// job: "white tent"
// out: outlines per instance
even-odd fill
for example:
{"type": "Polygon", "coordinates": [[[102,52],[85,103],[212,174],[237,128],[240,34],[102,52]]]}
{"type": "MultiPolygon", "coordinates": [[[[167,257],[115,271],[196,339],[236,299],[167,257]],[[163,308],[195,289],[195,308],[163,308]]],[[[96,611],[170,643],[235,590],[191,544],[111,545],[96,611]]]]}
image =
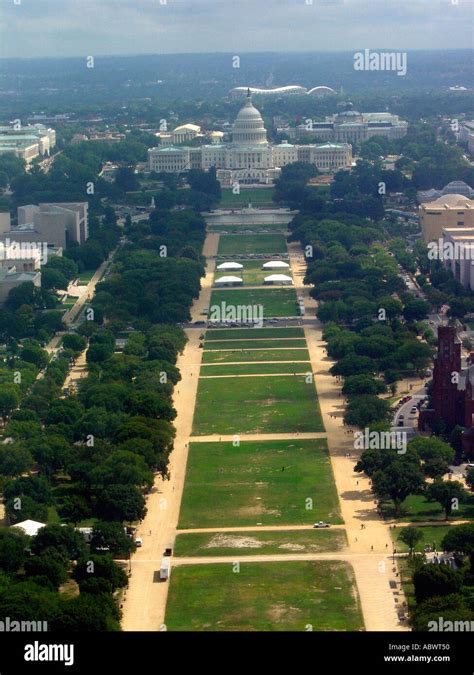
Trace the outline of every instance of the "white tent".
{"type": "Polygon", "coordinates": [[[217,266],[216,270],[229,270],[227,271],[235,270],[239,270],[243,269],[243,265],[239,263],[235,262],[224,262],[217,266]]]}
{"type": "Polygon", "coordinates": [[[215,280],[215,285],[218,286],[231,285],[229,286],[239,285],[243,285],[243,281],[240,277],[234,276],[224,276],[215,280]]]}
{"type": "Polygon", "coordinates": [[[27,535],[32,536],[36,536],[39,530],[46,526],[45,524],[40,522],[29,519],[16,524],[10,527],[22,529],[27,535]]]}
{"type": "Polygon", "coordinates": [[[290,265],[286,262],[277,260],[278,261],[271,261],[267,262],[262,265],[262,269],[289,269],[290,265]]]}
{"type": "Polygon", "coordinates": [[[281,274],[275,274],[267,276],[263,279],[265,284],[288,285],[293,285],[293,281],[291,277],[281,274]]]}

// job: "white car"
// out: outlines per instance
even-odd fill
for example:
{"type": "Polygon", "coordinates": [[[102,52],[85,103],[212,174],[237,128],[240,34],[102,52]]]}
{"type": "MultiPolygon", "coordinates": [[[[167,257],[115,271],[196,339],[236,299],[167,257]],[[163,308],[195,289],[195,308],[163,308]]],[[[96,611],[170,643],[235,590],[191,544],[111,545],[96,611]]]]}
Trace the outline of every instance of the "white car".
{"type": "Polygon", "coordinates": [[[143,543],[141,538],[137,538],[134,543],[137,548],[142,546],[142,542],[143,543]]]}

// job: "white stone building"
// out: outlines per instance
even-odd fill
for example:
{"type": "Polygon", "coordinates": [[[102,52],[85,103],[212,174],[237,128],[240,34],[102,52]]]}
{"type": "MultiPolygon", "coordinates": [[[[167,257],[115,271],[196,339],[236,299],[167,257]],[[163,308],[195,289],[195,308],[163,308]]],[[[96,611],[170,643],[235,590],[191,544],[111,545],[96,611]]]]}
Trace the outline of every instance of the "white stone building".
{"type": "Polygon", "coordinates": [[[232,129],[232,140],[231,144],[213,143],[194,148],[169,146],[152,148],[148,152],[149,170],[157,172],[181,173],[194,168],[208,170],[214,167],[217,171],[217,178],[224,187],[240,184],[270,184],[280,175],[281,167],[297,161],[301,161],[313,164],[322,171],[335,171],[352,166],[352,149],[350,143],[337,143],[299,146],[284,142],[278,145],[269,144],[267,134],[261,114],[252,103],[249,91],[244,105],[239,112],[232,129]]]}
{"type": "Polygon", "coordinates": [[[351,104],[348,109],[335,115],[326,117],[324,122],[319,122],[309,119],[297,127],[278,127],[276,132],[287,135],[290,139],[299,140],[317,138],[322,142],[327,141],[339,143],[361,143],[375,136],[382,136],[393,139],[403,138],[406,134],[408,129],[408,123],[397,116],[388,112],[361,113],[353,109],[351,104]]]}
{"type": "Polygon", "coordinates": [[[49,155],[56,143],[56,132],[52,129],[40,124],[23,126],[0,126],[0,154],[13,153],[18,157],[30,163],[35,157],[49,155]]]}

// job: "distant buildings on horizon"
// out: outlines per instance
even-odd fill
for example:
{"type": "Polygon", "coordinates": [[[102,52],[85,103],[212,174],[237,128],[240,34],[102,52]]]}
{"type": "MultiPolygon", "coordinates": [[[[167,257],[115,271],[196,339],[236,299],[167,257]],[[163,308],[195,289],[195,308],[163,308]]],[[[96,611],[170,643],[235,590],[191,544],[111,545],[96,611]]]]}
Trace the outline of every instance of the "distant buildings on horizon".
{"type": "Polygon", "coordinates": [[[242,97],[246,96],[248,91],[253,95],[271,97],[276,97],[294,95],[309,95],[319,97],[330,95],[337,95],[336,91],[330,87],[326,86],[317,86],[308,90],[307,88],[299,85],[287,85],[287,86],[264,88],[239,86],[234,88],[229,92],[231,97],[234,98],[242,97]]]}

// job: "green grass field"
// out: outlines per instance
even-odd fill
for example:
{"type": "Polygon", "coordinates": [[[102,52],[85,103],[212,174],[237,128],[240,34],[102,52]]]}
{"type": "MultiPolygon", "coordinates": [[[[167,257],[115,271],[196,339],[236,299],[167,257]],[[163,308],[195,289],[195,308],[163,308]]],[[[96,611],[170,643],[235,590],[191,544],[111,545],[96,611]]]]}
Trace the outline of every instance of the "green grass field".
{"type": "MultiPolygon", "coordinates": [[[[444,511],[438,502],[428,502],[423,495],[410,495],[404,502],[402,506],[401,513],[397,520],[413,523],[427,521],[445,521],[445,516],[444,511]]],[[[460,520],[474,518],[474,496],[470,496],[467,502],[459,504],[459,509],[452,512],[450,520],[460,520]]],[[[390,518],[395,518],[395,514],[392,502],[382,505],[383,513],[390,518]]]]}
{"type": "Polygon", "coordinates": [[[219,240],[218,255],[231,255],[238,254],[242,255],[252,253],[257,254],[282,254],[287,253],[287,249],[285,237],[281,234],[273,234],[235,235],[220,235],[219,240]]]}
{"type": "Polygon", "coordinates": [[[178,529],[233,526],[312,524],[320,520],[328,520],[334,524],[341,523],[339,505],[325,439],[301,440],[296,439],[292,441],[242,441],[238,447],[229,442],[215,442],[191,443],[184,491],[178,529]]]}
{"type": "Polygon", "coordinates": [[[79,280],[79,285],[87,285],[91,280],[96,270],[88,270],[81,273],[77,276],[78,282],[79,280]]]}
{"type": "Polygon", "coordinates": [[[241,189],[239,194],[234,194],[233,190],[229,188],[230,189],[222,189],[221,196],[220,207],[245,207],[250,203],[256,206],[266,204],[274,205],[272,198],[274,192],[274,188],[255,188],[241,189]]]}
{"type": "Polygon", "coordinates": [[[324,431],[321,414],[315,388],[313,383],[307,383],[302,375],[294,377],[285,376],[246,378],[235,380],[228,378],[199,380],[198,393],[192,432],[196,435],[223,434],[314,432],[324,431]]]}
{"type": "Polygon", "coordinates": [[[213,290],[209,308],[209,321],[232,319],[229,313],[234,311],[236,317],[248,317],[248,313],[242,308],[257,307],[252,313],[257,319],[261,317],[260,312],[263,312],[263,318],[282,317],[298,317],[300,314],[294,289],[282,289],[268,288],[270,289],[218,290],[213,290]],[[222,303],[225,303],[225,316],[222,310],[222,303]],[[219,316],[213,316],[214,312],[219,312],[219,316]]]}
{"type": "Polygon", "coordinates": [[[252,363],[234,364],[212,365],[203,365],[201,368],[200,377],[206,376],[223,375],[266,374],[275,374],[308,373],[312,371],[311,362],[302,362],[280,363],[252,363]]]}
{"type": "MultiPolygon", "coordinates": [[[[282,273],[288,276],[292,277],[291,268],[279,270],[263,270],[262,265],[269,261],[261,260],[242,260],[238,261],[243,265],[243,270],[230,273],[242,279],[244,286],[260,285],[264,285],[264,278],[275,273],[282,273]]],[[[217,270],[216,268],[215,279],[220,277],[222,275],[229,274],[224,270],[217,270]]],[[[223,261],[217,261],[218,266],[223,261]]]]}
{"type": "Polygon", "coordinates": [[[314,631],[352,631],[363,630],[363,621],[352,568],[345,562],[320,561],[308,562],[241,563],[238,573],[231,564],[198,565],[178,567],[172,570],[165,623],[169,631],[308,631],[310,625],[314,631]]]}
{"type": "Polygon", "coordinates": [[[67,296],[67,297],[61,304],[61,306],[67,310],[71,309],[75,304],[77,302],[78,298],[71,296],[67,296]]]}
{"type": "Polygon", "coordinates": [[[253,531],[243,532],[199,533],[178,535],[175,544],[174,555],[183,557],[232,555],[236,556],[262,554],[269,555],[281,553],[321,553],[331,551],[341,551],[347,544],[345,530],[324,530],[290,531],[258,532],[253,531]]]}
{"type": "Polygon", "coordinates": [[[255,339],[278,338],[304,337],[304,332],[303,328],[296,327],[282,328],[265,328],[228,329],[210,329],[206,331],[205,337],[207,342],[216,340],[237,339],[255,339]]]}
{"type": "MultiPolygon", "coordinates": [[[[452,527],[449,525],[436,525],[432,526],[424,526],[416,528],[422,532],[423,536],[419,543],[415,546],[415,551],[422,552],[425,545],[433,546],[435,543],[437,550],[440,550],[440,545],[443,538],[452,527]]],[[[406,528],[400,527],[390,531],[395,547],[399,552],[404,552],[409,550],[407,545],[397,538],[401,535],[399,534],[406,528]]]]}
{"type": "Polygon", "coordinates": [[[208,223],[208,231],[212,232],[233,233],[242,233],[244,232],[248,234],[259,233],[266,233],[268,230],[272,232],[280,231],[286,233],[288,230],[288,225],[283,223],[265,223],[255,224],[251,223],[239,224],[217,223],[208,223]]]}
{"type": "Polygon", "coordinates": [[[204,351],[202,364],[235,363],[265,361],[305,362],[309,361],[309,354],[307,349],[282,349],[262,350],[248,349],[243,351],[239,350],[221,351],[204,351]]]}
{"type": "Polygon", "coordinates": [[[295,338],[290,340],[274,339],[276,340],[267,339],[257,340],[233,340],[209,342],[205,342],[204,347],[205,351],[226,350],[235,349],[233,350],[249,349],[253,350],[287,348],[306,348],[306,339],[295,338]]]}

